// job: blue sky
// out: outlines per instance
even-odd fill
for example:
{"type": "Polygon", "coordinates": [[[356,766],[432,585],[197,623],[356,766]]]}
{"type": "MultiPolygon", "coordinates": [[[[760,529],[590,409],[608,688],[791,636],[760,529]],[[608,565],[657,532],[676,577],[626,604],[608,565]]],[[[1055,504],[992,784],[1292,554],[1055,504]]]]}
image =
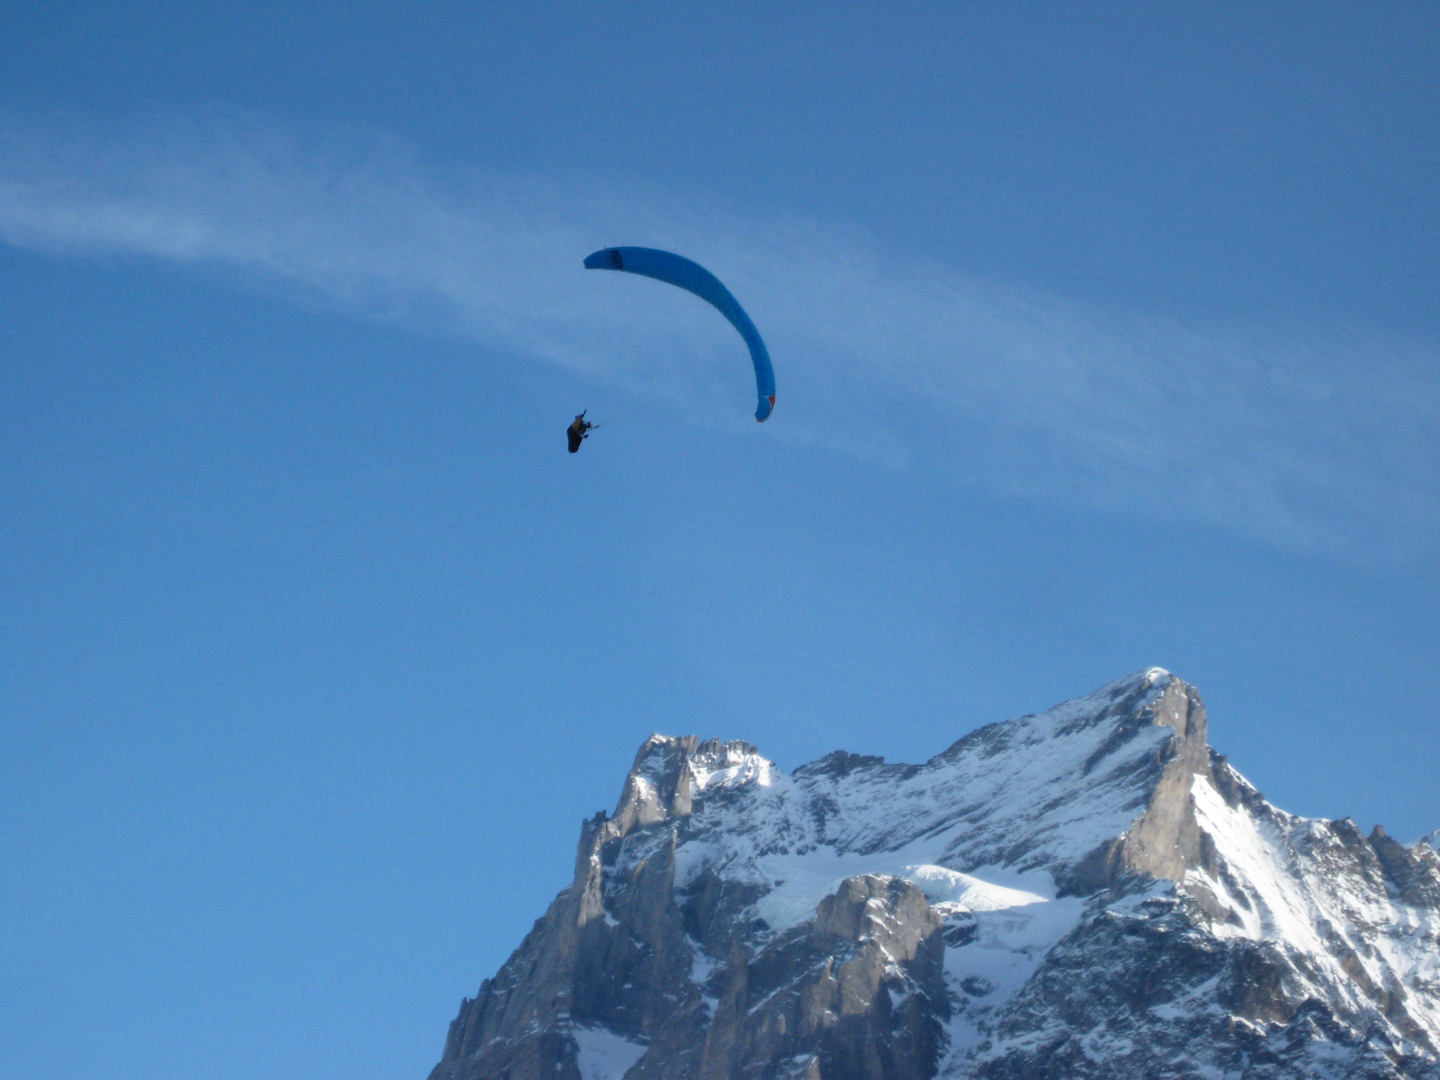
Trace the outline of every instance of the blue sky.
{"type": "Polygon", "coordinates": [[[580,819],[613,802],[634,750],[652,730],[748,739],[788,769],[837,748],[921,761],[977,725],[1040,709],[1152,664],[1196,683],[1210,707],[1213,744],[1285,810],[1378,823],[1406,841],[1440,825],[1430,686],[1436,672],[1440,537],[1440,218],[1440,15],[1409,5],[593,5],[257,4],[12,5],[0,12],[0,908],[0,1073],[44,1080],[101,1071],[117,1080],[424,1076],[460,1000],[503,961],[567,877],[580,819]],[[715,269],[755,317],[776,362],[778,409],[758,427],[744,347],[712,309],[652,282],[580,270],[584,254],[621,242],[675,248],[715,269]],[[607,426],[571,458],[561,429],[583,407],[607,426]]]}

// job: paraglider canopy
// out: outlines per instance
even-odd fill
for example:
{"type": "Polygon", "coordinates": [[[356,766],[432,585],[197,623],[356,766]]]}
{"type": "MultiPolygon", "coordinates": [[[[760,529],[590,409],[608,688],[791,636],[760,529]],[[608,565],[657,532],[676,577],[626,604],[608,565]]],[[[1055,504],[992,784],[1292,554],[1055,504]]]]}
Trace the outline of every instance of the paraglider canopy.
{"type": "Polygon", "coordinates": [[[755,417],[760,423],[768,418],[775,405],[775,381],[768,352],[753,322],[728,289],[709,270],[686,258],[666,251],[641,247],[604,248],[585,258],[584,268],[618,270],[654,278],[687,290],[717,308],[739,332],[749,348],[754,368],[759,399],[755,417]]]}

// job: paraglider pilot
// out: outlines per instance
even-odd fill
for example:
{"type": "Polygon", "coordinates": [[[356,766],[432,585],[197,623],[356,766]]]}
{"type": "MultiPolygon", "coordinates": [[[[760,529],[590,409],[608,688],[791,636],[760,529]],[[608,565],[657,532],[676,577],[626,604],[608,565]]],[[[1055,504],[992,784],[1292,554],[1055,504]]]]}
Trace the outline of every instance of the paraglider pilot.
{"type": "Polygon", "coordinates": [[[569,452],[573,454],[577,452],[583,440],[587,438],[590,430],[595,426],[584,419],[586,410],[577,416],[567,430],[569,452]]]}

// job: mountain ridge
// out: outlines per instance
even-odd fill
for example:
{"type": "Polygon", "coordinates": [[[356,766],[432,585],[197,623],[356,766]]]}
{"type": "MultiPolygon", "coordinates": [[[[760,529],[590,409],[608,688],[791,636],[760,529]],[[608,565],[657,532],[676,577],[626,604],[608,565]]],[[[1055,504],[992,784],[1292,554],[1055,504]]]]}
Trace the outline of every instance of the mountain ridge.
{"type": "Polygon", "coordinates": [[[838,751],[786,774],[748,743],[653,735],[639,749],[614,812],[584,823],[572,881],[494,978],[463,1003],[431,1080],[803,1077],[809,1080],[892,1077],[1189,1076],[1440,1076],[1440,859],[1426,842],[1404,847],[1377,828],[1368,838],[1352,823],[1298,818],[1272,806],[1208,744],[1205,709],[1195,688],[1154,667],[1043,712],[975,729],[920,766],[838,751]]]}

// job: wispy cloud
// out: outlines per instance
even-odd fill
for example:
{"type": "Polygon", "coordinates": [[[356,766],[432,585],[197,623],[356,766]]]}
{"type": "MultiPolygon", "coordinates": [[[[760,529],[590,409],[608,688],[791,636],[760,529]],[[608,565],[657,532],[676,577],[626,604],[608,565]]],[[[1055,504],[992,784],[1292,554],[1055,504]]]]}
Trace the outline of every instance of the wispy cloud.
{"type": "Polygon", "coordinates": [[[749,307],[776,357],[781,402],[773,424],[786,433],[989,490],[1222,528],[1284,547],[1382,563],[1428,558],[1440,542],[1440,364],[1434,347],[1368,335],[1194,326],[1157,316],[1101,311],[1058,297],[979,281],[932,259],[918,259],[842,226],[748,214],[671,192],[421,165],[404,147],[375,133],[288,131],[256,118],[171,118],[104,134],[12,121],[0,125],[0,241],[38,251],[147,258],[226,269],[262,285],[355,314],[462,333],[490,352],[556,364],[594,382],[685,405],[731,399],[743,418],[749,395],[727,327],[705,309],[612,275],[581,273],[578,259],[606,243],[650,244],[688,252],[714,268],[749,307]]]}

